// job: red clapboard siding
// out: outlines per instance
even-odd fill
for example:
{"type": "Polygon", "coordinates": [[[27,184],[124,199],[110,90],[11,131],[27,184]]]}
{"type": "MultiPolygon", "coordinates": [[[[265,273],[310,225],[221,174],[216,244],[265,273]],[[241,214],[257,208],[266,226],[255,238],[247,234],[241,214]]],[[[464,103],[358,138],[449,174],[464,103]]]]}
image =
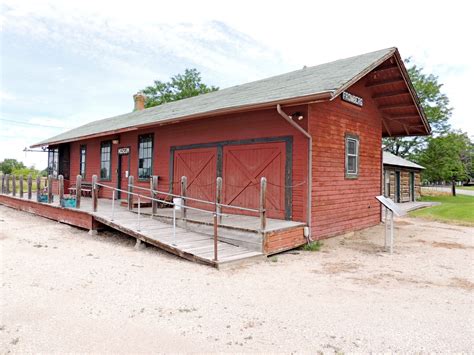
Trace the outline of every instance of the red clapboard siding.
{"type": "Polygon", "coordinates": [[[363,108],[344,102],[339,97],[330,102],[311,104],[309,108],[309,130],[313,137],[313,165],[312,170],[313,178],[312,201],[312,236],[316,239],[324,238],[371,226],[379,223],[380,213],[380,207],[374,196],[381,194],[381,144],[382,126],[380,113],[372,99],[369,91],[364,86],[365,80],[362,80],[347,90],[352,93],[365,99],[363,108]],[[357,179],[345,179],[345,137],[346,133],[359,135],[360,144],[359,149],[359,175],[357,179]]]}
{"type": "MultiPolygon", "coordinates": [[[[196,120],[168,125],[152,127],[105,137],[78,141],[71,143],[71,175],[74,184],[75,177],[79,172],[79,151],[81,143],[87,145],[86,168],[86,175],[84,180],[91,181],[93,173],[99,175],[100,169],[100,142],[118,138],[120,143],[112,146],[112,181],[98,181],[111,186],[117,186],[117,149],[121,147],[130,147],[130,174],[135,176],[135,183],[148,188],[150,183],[137,181],[138,167],[138,159],[137,152],[139,135],[153,133],[154,137],[153,156],[153,174],[159,176],[158,188],[163,191],[169,191],[172,183],[174,192],[179,186],[179,176],[172,181],[169,179],[171,147],[193,145],[207,143],[277,137],[292,137],[293,144],[292,163],[292,179],[293,185],[299,185],[293,188],[292,198],[291,219],[298,221],[306,221],[307,173],[307,138],[290,126],[277,112],[277,108],[196,120]]],[[[289,112],[302,112],[307,118],[307,105],[292,107],[289,112]]],[[[111,197],[111,191],[103,188],[100,193],[101,197],[111,197]]],[[[226,182],[224,176],[224,189],[226,182]]]]}

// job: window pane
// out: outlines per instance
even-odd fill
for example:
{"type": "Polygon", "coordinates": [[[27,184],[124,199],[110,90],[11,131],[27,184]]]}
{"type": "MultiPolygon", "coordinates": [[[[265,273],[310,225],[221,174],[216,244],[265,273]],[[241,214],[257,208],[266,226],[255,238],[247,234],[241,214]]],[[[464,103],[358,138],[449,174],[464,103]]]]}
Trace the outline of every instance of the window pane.
{"type": "Polygon", "coordinates": [[[110,142],[104,142],[106,143],[102,143],[101,150],[101,166],[100,175],[101,179],[110,179],[111,175],[111,149],[110,142]]]}
{"type": "Polygon", "coordinates": [[[355,155],[356,153],[356,141],[352,139],[348,139],[348,154],[355,155]]]}
{"type": "Polygon", "coordinates": [[[356,157],[354,156],[349,156],[348,159],[348,172],[351,173],[355,173],[356,171],[356,157]]]}
{"type": "Polygon", "coordinates": [[[139,146],[138,153],[139,157],[138,164],[138,175],[140,179],[146,179],[150,177],[152,172],[151,173],[152,159],[152,149],[153,141],[152,136],[139,136],[139,146]]]}

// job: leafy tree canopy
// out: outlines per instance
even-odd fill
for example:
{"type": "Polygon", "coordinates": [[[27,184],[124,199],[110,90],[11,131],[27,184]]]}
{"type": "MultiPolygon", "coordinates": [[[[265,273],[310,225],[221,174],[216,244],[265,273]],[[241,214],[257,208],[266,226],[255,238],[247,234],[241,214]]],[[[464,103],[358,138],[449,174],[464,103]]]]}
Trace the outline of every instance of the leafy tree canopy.
{"type": "MultiPolygon", "coordinates": [[[[452,113],[452,108],[450,107],[449,98],[441,91],[443,84],[438,83],[438,77],[432,74],[425,74],[422,68],[412,64],[408,69],[408,73],[420,100],[420,103],[432,128],[433,136],[437,136],[448,132],[450,128],[449,120],[452,113]]],[[[384,148],[396,155],[404,157],[412,157],[420,152],[427,144],[430,138],[425,136],[419,136],[415,137],[408,137],[386,138],[383,140],[384,148]]],[[[406,62],[407,66],[412,62],[408,59],[406,62]]]]}
{"type": "Polygon", "coordinates": [[[0,164],[0,171],[4,173],[5,174],[12,174],[13,170],[23,169],[27,167],[21,162],[15,159],[4,159],[0,164]]]}
{"type": "Polygon", "coordinates": [[[441,136],[435,137],[429,140],[428,144],[425,150],[418,155],[418,162],[427,168],[423,172],[423,179],[432,182],[439,182],[455,180],[460,181],[468,179],[472,171],[473,144],[470,140],[467,134],[458,131],[454,131],[441,136]]]}
{"type": "Polygon", "coordinates": [[[203,83],[202,84],[201,74],[195,69],[186,69],[184,74],[178,74],[172,77],[170,81],[164,82],[157,80],[154,81],[154,85],[147,87],[141,92],[147,96],[145,103],[145,107],[147,108],[160,105],[164,103],[181,100],[182,99],[191,97],[210,92],[216,91],[220,88],[213,86],[209,86],[203,83]]]}

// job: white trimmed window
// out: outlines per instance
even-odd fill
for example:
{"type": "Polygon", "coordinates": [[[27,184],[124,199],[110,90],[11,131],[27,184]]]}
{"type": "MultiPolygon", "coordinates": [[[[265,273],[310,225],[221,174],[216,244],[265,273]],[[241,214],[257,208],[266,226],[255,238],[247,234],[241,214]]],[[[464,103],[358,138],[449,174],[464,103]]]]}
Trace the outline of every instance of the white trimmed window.
{"type": "Polygon", "coordinates": [[[346,134],[345,141],[345,173],[346,177],[350,178],[354,178],[358,177],[359,169],[359,137],[355,135],[350,134],[346,134]]]}

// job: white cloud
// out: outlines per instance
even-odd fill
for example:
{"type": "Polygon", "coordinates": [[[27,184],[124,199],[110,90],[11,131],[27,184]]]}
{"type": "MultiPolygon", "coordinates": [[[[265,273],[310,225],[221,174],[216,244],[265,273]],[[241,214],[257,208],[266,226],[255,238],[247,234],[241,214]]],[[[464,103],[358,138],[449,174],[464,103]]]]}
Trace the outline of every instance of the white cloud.
{"type": "Polygon", "coordinates": [[[5,91],[1,90],[0,91],[0,102],[3,104],[4,101],[11,101],[16,99],[17,98],[13,95],[5,91]]]}
{"type": "MultiPolygon", "coordinates": [[[[115,1],[84,0],[77,2],[58,0],[45,1],[41,0],[29,1],[3,0],[0,22],[3,31],[29,41],[22,45],[36,45],[51,54],[50,67],[42,67],[45,76],[37,76],[37,60],[32,56],[23,84],[13,89],[2,84],[0,95],[2,106],[11,106],[9,101],[21,102],[22,106],[16,113],[25,121],[66,128],[132,110],[131,94],[157,79],[164,80],[188,66],[196,67],[202,72],[205,82],[223,87],[241,83],[315,64],[392,46],[398,46],[403,57],[411,56],[417,64],[438,75],[454,107],[453,125],[474,134],[474,122],[471,118],[469,82],[474,81],[471,45],[461,38],[474,31],[468,1],[459,1],[451,5],[443,1],[419,2],[400,0],[388,10],[385,5],[377,1],[261,1],[217,2],[208,0],[164,2],[145,0],[135,3],[115,1]],[[23,90],[39,80],[44,81],[44,90],[34,87],[27,95],[23,90]],[[54,54],[65,54],[76,61],[61,61],[54,54]],[[41,112],[34,112],[35,108],[41,108],[41,112]]],[[[2,134],[0,152],[37,141],[57,132],[27,130],[21,141],[14,144],[2,134]]],[[[18,83],[22,78],[22,73],[18,73],[18,83]]]]}

